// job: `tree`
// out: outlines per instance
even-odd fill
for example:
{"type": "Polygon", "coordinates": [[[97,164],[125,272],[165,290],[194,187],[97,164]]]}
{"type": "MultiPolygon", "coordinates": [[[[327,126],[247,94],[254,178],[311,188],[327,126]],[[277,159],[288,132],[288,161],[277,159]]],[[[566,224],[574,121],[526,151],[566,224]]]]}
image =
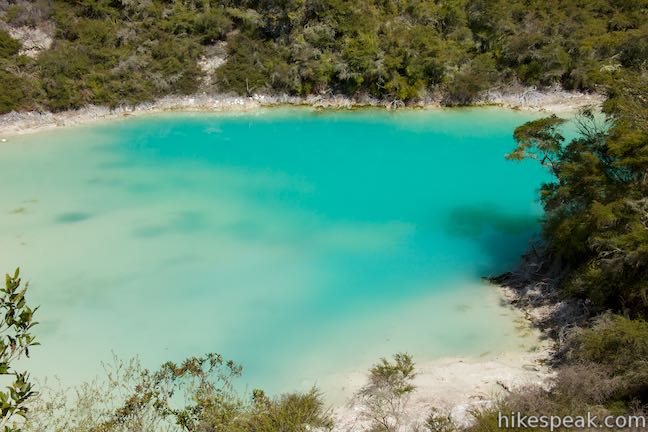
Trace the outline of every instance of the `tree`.
{"type": "Polygon", "coordinates": [[[546,253],[555,267],[563,270],[559,284],[565,294],[588,300],[601,309],[610,309],[633,316],[648,316],[648,176],[648,88],[645,76],[626,78],[610,89],[610,96],[604,108],[607,119],[603,123],[589,110],[585,110],[576,120],[580,135],[565,145],[557,127],[565,121],[554,116],[530,122],[516,129],[514,135],[517,145],[508,158],[517,160],[531,158],[548,167],[555,179],[542,187],[541,196],[545,211],[543,234],[547,244],[546,253]]]}
{"type": "Polygon", "coordinates": [[[565,120],[553,115],[552,116],[529,122],[515,129],[514,136],[517,145],[515,149],[505,157],[512,160],[533,159],[538,161],[544,166],[549,166],[551,170],[555,172],[555,168],[554,164],[560,159],[562,152],[562,145],[564,138],[557,130],[558,126],[563,124],[565,120]]]}
{"type": "Polygon", "coordinates": [[[15,362],[24,357],[29,357],[30,348],[39,344],[30,331],[37,323],[33,318],[37,308],[33,309],[27,306],[25,296],[28,287],[27,283],[21,286],[21,281],[18,268],[13,275],[6,274],[5,286],[0,292],[0,375],[11,377],[12,383],[4,391],[0,391],[0,428],[5,432],[20,431],[15,425],[14,416],[24,417],[28,413],[27,403],[35,394],[27,372],[19,372],[14,369],[15,362]]]}
{"type": "Polygon", "coordinates": [[[356,393],[357,401],[363,409],[362,415],[371,422],[372,430],[383,432],[394,432],[400,429],[405,407],[409,395],[416,389],[412,382],[416,374],[413,360],[410,354],[403,353],[393,355],[393,362],[383,358],[369,370],[369,382],[356,393]]]}

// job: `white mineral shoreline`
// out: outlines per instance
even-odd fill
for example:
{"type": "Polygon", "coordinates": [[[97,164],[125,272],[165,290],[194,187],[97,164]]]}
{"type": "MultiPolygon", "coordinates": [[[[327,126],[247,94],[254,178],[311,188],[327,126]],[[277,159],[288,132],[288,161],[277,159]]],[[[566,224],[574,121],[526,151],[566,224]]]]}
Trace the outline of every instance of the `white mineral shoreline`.
{"type": "MultiPolygon", "coordinates": [[[[555,373],[548,364],[552,352],[554,341],[548,338],[541,339],[542,333],[534,329],[532,337],[537,339],[534,351],[514,350],[479,356],[443,358],[416,364],[415,390],[407,402],[398,432],[409,432],[421,429],[434,407],[441,415],[449,417],[458,427],[469,426],[473,420],[471,412],[490,407],[501,397],[511,391],[528,386],[549,386],[551,378],[555,373]]],[[[369,423],[362,413],[362,406],[354,403],[350,398],[346,405],[339,404],[333,408],[334,427],[333,432],[362,432],[368,430],[369,423]]],[[[367,372],[358,372],[344,375],[343,380],[346,394],[355,394],[367,381],[367,372]]],[[[519,310],[520,316],[530,327],[549,310],[540,309],[536,311],[519,310]]],[[[513,307],[510,302],[517,297],[515,293],[504,287],[492,286],[500,292],[503,303],[513,307]]]]}
{"type": "MultiPolygon", "coordinates": [[[[131,107],[121,107],[114,109],[92,105],[76,110],[72,110],[55,113],[47,112],[12,112],[0,116],[0,139],[6,139],[11,136],[46,130],[58,127],[85,124],[95,121],[166,112],[247,112],[262,108],[286,106],[303,106],[324,109],[347,109],[367,107],[379,107],[389,109],[400,108],[402,105],[370,98],[354,99],[342,96],[315,96],[303,97],[255,95],[251,97],[237,97],[222,95],[197,94],[190,96],[168,96],[150,103],[144,103],[131,107]]],[[[599,107],[605,98],[601,95],[566,91],[559,89],[554,89],[539,91],[532,88],[513,91],[492,90],[485,93],[473,106],[495,106],[512,109],[558,113],[571,112],[587,106],[599,107]]],[[[430,100],[408,105],[407,108],[430,109],[438,109],[443,107],[438,100],[430,100]]]]}
{"type": "MultiPolygon", "coordinates": [[[[546,386],[553,373],[545,363],[549,354],[549,347],[545,346],[536,352],[506,352],[484,358],[461,357],[440,359],[416,365],[417,374],[414,380],[415,389],[406,405],[400,428],[401,432],[412,431],[423,425],[434,407],[441,414],[449,417],[457,426],[469,426],[472,420],[471,412],[491,406],[501,396],[512,390],[531,385],[546,386]]],[[[338,406],[333,409],[333,416],[335,423],[334,432],[359,432],[367,430],[369,423],[362,413],[362,407],[350,403],[343,406],[338,406]]],[[[364,373],[348,374],[345,382],[350,391],[357,390],[364,384],[366,377],[364,373]]]]}

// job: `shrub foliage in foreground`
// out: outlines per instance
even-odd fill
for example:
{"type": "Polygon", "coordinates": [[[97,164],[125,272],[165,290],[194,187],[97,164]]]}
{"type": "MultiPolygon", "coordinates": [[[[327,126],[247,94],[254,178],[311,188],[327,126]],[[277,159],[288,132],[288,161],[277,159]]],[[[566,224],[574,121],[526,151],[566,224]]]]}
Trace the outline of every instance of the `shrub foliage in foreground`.
{"type": "Polygon", "coordinates": [[[234,388],[233,380],[241,375],[241,367],[217,354],[209,354],[201,357],[192,357],[179,364],[168,362],[155,372],[142,368],[137,359],[126,362],[116,360],[110,365],[106,365],[106,378],[76,388],[72,397],[70,390],[45,387],[24,427],[24,432],[123,432],[142,431],[177,432],[181,431],[194,432],[303,432],[317,430],[326,431],[333,426],[321,394],[315,389],[305,393],[289,393],[275,399],[267,397],[263,391],[256,389],[250,399],[241,398],[234,388]]]}
{"type": "Polygon", "coordinates": [[[403,418],[405,414],[405,408],[411,394],[415,389],[413,382],[415,375],[415,365],[411,355],[404,353],[398,353],[393,356],[393,360],[382,359],[369,369],[368,383],[359,390],[355,397],[355,402],[360,408],[359,417],[369,422],[370,432],[398,432],[403,426],[403,418]]]}
{"type": "MultiPolygon", "coordinates": [[[[24,426],[23,432],[121,432],[144,431],[169,432],[310,432],[331,430],[334,425],[329,411],[325,406],[322,395],[314,388],[307,392],[284,394],[276,398],[269,398],[262,390],[254,390],[250,398],[242,398],[235,389],[234,380],[241,375],[241,367],[217,354],[190,358],[179,364],[168,362],[155,372],[142,368],[137,359],[126,362],[115,359],[111,365],[105,365],[106,377],[71,390],[44,385],[24,426]]],[[[392,360],[383,359],[369,370],[367,384],[357,392],[354,402],[359,409],[357,421],[373,432],[399,432],[405,426],[405,406],[414,387],[412,381],[415,375],[413,359],[408,354],[395,354],[392,360]]]]}
{"type": "Polygon", "coordinates": [[[13,426],[16,417],[25,417],[28,412],[28,404],[35,394],[27,372],[20,372],[15,369],[15,363],[23,357],[29,357],[29,349],[38,344],[32,333],[32,328],[37,324],[33,318],[36,311],[27,305],[25,296],[27,289],[27,285],[22,285],[18,268],[13,275],[6,274],[5,287],[0,289],[0,376],[9,378],[10,383],[5,392],[0,390],[0,428],[5,432],[10,432],[16,430],[13,426]]]}
{"type": "Polygon", "coordinates": [[[181,431],[194,432],[301,432],[331,429],[332,421],[318,390],[314,388],[307,393],[292,393],[269,399],[262,390],[255,390],[249,399],[241,398],[234,388],[233,380],[241,375],[242,367],[215,354],[189,358],[179,364],[167,362],[155,372],[142,368],[137,360],[125,362],[115,359],[112,365],[104,365],[107,376],[72,390],[41,383],[38,394],[30,383],[28,373],[14,370],[16,361],[30,355],[30,348],[39,345],[31,331],[36,324],[33,318],[36,311],[26,304],[27,284],[23,284],[17,269],[13,275],[6,275],[5,286],[0,289],[0,376],[9,377],[7,391],[0,391],[0,429],[4,432],[124,432],[142,431],[173,432],[181,431]]]}

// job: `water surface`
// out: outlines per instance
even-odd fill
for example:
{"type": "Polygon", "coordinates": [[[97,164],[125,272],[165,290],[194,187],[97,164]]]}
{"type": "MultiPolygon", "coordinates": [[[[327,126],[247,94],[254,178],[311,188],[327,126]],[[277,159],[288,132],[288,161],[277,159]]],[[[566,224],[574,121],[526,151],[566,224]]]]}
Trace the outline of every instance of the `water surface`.
{"type": "Polygon", "coordinates": [[[414,354],[418,362],[445,356],[470,355],[529,349],[533,342],[517,334],[514,312],[502,307],[493,288],[480,282],[480,277],[510,269],[538,228],[537,191],[546,174],[536,164],[507,162],[503,157],[512,147],[512,129],[537,115],[497,109],[327,112],[291,109],[239,114],[166,114],[100,123],[12,138],[0,147],[0,263],[6,272],[19,265],[31,283],[30,300],[40,305],[38,334],[43,346],[35,350],[30,365],[37,376],[56,375],[71,383],[91,377],[113,351],[120,357],[139,355],[147,366],[213,350],[244,364],[246,384],[276,392],[319,384],[335,393],[340,372],[365,369],[379,357],[403,350],[414,354]]]}

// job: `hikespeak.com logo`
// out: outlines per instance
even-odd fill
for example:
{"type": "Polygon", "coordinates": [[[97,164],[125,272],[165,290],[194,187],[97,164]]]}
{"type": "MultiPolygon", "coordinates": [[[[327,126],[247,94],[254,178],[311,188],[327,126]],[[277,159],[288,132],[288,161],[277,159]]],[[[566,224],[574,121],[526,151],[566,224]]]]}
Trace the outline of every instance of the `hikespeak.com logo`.
{"type": "Polygon", "coordinates": [[[557,430],[562,428],[567,429],[594,429],[598,428],[615,429],[646,429],[647,422],[645,416],[638,415],[612,416],[599,417],[588,412],[586,415],[566,416],[542,415],[538,416],[530,415],[526,415],[520,412],[516,412],[506,413],[498,412],[498,429],[528,429],[536,428],[547,429],[551,431],[557,430]]]}

